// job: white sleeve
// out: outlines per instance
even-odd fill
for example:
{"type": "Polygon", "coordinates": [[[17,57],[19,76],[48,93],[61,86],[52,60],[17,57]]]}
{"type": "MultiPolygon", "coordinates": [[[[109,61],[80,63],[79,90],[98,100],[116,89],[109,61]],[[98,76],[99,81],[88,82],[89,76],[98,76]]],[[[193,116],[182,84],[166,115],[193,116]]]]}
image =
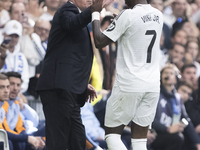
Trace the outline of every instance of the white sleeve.
{"type": "Polygon", "coordinates": [[[21,88],[22,88],[21,91],[23,93],[27,91],[29,84],[29,72],[28,63],[24,55],[24,54],[21,55],[22,57],[24,67],[22,73],[21,72],[23,82],[21,88]]]}
{"type": "Polygon", "coordinates": [[[113,41],[116,42],[121,35],[124,34],[125,30],[126,31],[130,24],[129,17],[128,17],[130,14],[129,15],[130,11],[131,10],[125,10],[121,12],[113,21],[103,33],[103,34],[109,38],[113,41]]]}

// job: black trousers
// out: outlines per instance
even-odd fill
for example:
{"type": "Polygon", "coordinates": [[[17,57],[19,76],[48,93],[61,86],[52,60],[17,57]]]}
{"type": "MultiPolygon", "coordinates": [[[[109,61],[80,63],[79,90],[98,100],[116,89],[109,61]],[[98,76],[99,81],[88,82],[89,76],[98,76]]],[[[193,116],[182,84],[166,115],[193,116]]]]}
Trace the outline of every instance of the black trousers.
{"type": "Polygon", "coordinates": [[[76,100],[77,100],[78,95],[74,93],[61,89],[56,89],[54,90],[49,90],[39,91],[40,97],[43,105],[43,109],[46,121],[46,145],[48,150],[85,150],[86,143],[85,130],[84,126],[81,119],[80,112],[80,107],[76,100]]]}

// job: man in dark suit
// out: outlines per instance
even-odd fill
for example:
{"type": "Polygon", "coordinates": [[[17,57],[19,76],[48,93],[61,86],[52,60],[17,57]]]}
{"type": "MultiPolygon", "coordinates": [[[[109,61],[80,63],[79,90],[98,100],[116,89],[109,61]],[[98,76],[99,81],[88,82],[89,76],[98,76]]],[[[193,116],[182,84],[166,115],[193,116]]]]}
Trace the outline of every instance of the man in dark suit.
{"type": "Polygon", "coordinates": [[[85,150],[86,139],[85,134],[85,130],[80,117],[80,107],[83,106],[89,95],[91,101],[96,95],[96,91],[92,86],[88,84],[89,77],[93,60],[93,53],[90,36],[87,26],[87,24],[91,22],[91,17],[92,1],[87,0],[71,0],[66,3],[56,12],[52,22],[52,26],[49,37],[46,55],[44,61],[43,67],[37,86],[41,99],[46,120],[46,135],[47,139],[46,143],[48,150],[85,150]]]}

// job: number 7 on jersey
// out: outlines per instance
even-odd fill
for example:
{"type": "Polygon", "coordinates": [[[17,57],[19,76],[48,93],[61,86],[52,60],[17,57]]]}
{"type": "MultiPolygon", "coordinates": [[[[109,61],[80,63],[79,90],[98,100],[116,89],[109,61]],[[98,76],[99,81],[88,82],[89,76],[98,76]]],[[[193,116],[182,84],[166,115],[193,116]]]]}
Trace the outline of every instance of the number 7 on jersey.
{"type": "Polygon", "coordinates": [[[146,63],[151,63],[151,56],[152,48],[155,42],[156,37],[157,35],[155,30],[147,30],[145,34],[146,35],[153,35],[153,37],[148,47],[147,54],[147,58],[146,63]]]}

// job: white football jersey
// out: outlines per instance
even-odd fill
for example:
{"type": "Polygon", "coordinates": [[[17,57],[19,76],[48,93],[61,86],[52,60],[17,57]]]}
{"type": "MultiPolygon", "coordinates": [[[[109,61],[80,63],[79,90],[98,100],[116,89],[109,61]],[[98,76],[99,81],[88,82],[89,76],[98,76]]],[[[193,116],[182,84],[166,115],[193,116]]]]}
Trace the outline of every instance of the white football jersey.
{"type": "Polygon", "coordinates": [[[159,67],[160,45],[160,39],[162,31],[163,21],[163,17],[162,13],[158,10],[152,7],[148,4],[139,4],[131,9],[127,9],[121,12],[114,20],[110,25],[103,33],[114,42],[118,40],[118,48],[116,69],[117,71],[116,77],[115,84],[118,84],[121,90],[127,92],[159,92],[160,88],[160,74],[159,67]]]}

